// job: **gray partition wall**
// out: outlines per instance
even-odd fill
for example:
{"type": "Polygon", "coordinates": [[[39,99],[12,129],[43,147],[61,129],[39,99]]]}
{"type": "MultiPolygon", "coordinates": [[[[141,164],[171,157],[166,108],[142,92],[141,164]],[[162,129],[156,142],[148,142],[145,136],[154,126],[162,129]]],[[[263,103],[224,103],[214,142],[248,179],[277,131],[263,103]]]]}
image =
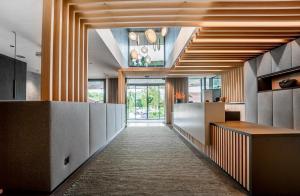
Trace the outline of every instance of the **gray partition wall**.
{"type": "Polygon", "coordinates": [[[90,116],[89,120],[90,124],[90,136],[89,134],[90,140],[90,155],[94,154],[97,151],[102,147],[106,145],[107,141],[106,139],[107,137],[107,133],[106,128],[107,130],[106,121],[107,121],[106,116],[106,104],[94,103],[90,103],[90,110],[89,112],[90,116]]]}
{"type": "Polygon", "coordinates": [[[89,105],[85,103],[44,102],[0,102],[0,122],[1,126],[0,133],[0,186],[6,189],[28,190],[41,191],[51,191],[55,188],[83,163],[89,158],[89,105]]]}
{"type": "Polygon", "coordinates": [[[116,104],[107,104],[107,113],[106,111],[107,117],[106,116],[107,125],[107,141],[112,139],[113,137],[116,133],[116,104]]]}
{"type": "Polygon", "coordinates": [[[121,108],[122,112],[122,127],[125,127],[126,125],[126,106],[124,103],[121,108]]]}
{"type": "Polygon", "coordinates": [[[118,104],[116,106],[116,125],[115,134],[119,131],[121,130],[122,126],[122,106],[124,105],[118,104]]]}

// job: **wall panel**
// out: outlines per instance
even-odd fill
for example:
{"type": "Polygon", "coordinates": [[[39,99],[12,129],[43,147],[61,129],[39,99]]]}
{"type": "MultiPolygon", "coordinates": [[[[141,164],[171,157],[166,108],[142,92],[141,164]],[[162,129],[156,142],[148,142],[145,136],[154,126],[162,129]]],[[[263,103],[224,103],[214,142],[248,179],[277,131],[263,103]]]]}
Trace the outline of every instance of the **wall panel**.
{"type": "Polygon", "coordinates": [[[245,85],[245,90],[244,88],[245,94],[246,116],[246,121],[250,122],[257,123],[257,77],[257,73],[256,60],[255,58],[253,59],[248,61],[244,64],[245,82],[244,87],[245,85]]]}
{"type": "Polygon", "coordinates": [[[107,104],[107,117],[106,115],[107,123],[107,141],[111,140],[115,134],[116,133],[115,129],[116,131],[116,105],[114,104],[107,104]]]}
{"type": "Polygon", "coordinates": [[[293,117],[294,125],[294,129],[300,130],[300,89],[294,89],[293,92],[293,117]]]}
{"type": "Polygon", "coordinates": [[[273,126],[273,92],[271,91],[267,91],[269,92],[264,92],[258,93],[258,123],[260,124],[273,126]]]}
{"type": "Polygon", "coordinates": [[[278,127],[291,128],[292,130],[293,126],[293,91],[291,90],[282,90],[278,91],[274,91],[273,94],[273,126],[278,127]]]}

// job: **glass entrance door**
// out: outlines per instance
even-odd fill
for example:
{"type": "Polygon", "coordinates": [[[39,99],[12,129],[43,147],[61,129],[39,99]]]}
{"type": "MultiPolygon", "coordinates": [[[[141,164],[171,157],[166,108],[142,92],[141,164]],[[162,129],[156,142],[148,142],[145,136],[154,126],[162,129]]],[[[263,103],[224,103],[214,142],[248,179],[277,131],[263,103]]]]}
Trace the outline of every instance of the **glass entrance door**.
{"type": "Polygon", "coordinates": [[[151,84],[144,85],[138,84],[140,85],[128,85],[127,90],[127,116],[128,120],[161,120],[165,118],[165,85],[149,85],[151,84]]]}

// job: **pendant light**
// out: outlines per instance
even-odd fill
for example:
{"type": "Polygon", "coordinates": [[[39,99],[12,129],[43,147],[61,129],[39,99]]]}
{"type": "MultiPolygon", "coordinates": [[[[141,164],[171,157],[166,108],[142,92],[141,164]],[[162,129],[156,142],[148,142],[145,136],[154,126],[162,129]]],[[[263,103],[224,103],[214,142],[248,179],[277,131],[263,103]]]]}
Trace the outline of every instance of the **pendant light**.
{"type": "Polygon", "coordinates": [[[154,44],[157,40],[157,37],[156,32],[152,29],[148,29],[145,31],[145,35],[147,40],[150,44],[154,44]]]}
{"type": "Polygon", "coordinates": [[[148,52],[148,47],[144,46],[141,48],[141,52],[144,54],[147,54],[148,52]]]}
{"type": "Polygon", "coordinates": [[[161,34],[164,38],[166,36],[168,32],[168,28],[167,27],[163,27],[161,30],[161,34]]]}
{"type": "Polygon", "coordinates": [[[130,54],[131,54],[131,58],[134,59],[138,59],[138,52],[134,49],[133,49],[130,54]]]}
{"type": "Polygon", "coordinates": [[[151,58],[148,54],[145,58],[145,62],[148,64],[152,63],[151,62],[151,58]]]}
{"type": "Polygon", "coordinates": [[[137,34],[134,32],[130,32],[129,35],[129,39],[133,41],[137,41],[137,34]]]}

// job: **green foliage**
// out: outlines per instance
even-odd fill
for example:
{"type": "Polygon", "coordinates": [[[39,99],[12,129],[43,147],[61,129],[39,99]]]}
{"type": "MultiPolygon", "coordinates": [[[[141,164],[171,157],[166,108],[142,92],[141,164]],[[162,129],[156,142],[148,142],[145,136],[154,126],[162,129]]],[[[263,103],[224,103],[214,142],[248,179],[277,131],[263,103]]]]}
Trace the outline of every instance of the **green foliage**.
{"type": "Polygon", "coordinates": [[[147,111],[147,107],[148,107],[148,118],[151,119],[155,119],[164,118],[165,111],[164,100],[164,96],[161,101],[161,97],[159,89],[159,86],[148,86],[148,96],[147,95],[147,89],[145,85],[144,87],[146,88],[142,89],[140,87],[136,94],[135,95],[135,90],[130,88],[127,92],[127,104],[128,114],[131,114],[134,116],[136,110],[143,111],[147,111]],[[147,106],[147,101],[148,101],[148,105],[147,106]]]}
{"type": "Polygon", "coordinates": [[[88,98],[96,102],[104,102],[104,93],[92,91],[88,91],[88,98]]]}

